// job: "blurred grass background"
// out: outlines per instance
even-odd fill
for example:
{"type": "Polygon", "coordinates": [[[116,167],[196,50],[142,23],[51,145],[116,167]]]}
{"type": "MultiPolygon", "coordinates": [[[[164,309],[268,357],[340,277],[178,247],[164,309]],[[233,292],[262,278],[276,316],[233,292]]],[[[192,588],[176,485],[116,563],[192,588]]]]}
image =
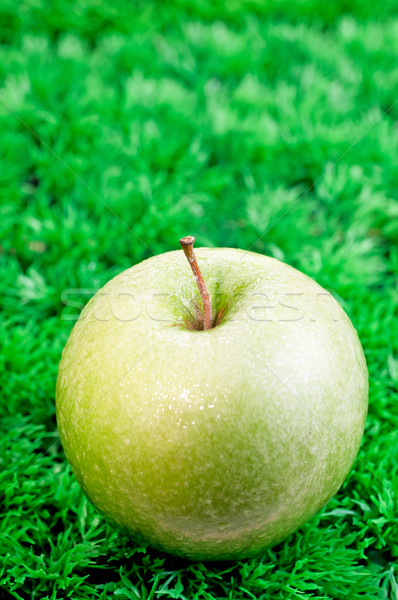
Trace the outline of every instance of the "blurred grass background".
{"type": "Polygon", "coordinates": [[[398,2],[265,0],[139,2],[83,0],[2,0],[0,7],[0,285],[1,466],[0,581],[1,598],[38,599],[269,599],[397,599],[398,515],[396,494],[398,486],[398,103],[398,2]],[[195,234],[198,245],[247,247],[288,262],[314,278],[338,297],[358,330],[367,357],[370,374],[370,411],[360,457],[340,492],[323,511],[283,543],[258,558],[231,564],[189,563],[134,545],[102,521],[81,493],[57,441],[53,392],[60,355],[79,308],[113,275],[151,255],[177,248],[181,235],[195,234]]]}

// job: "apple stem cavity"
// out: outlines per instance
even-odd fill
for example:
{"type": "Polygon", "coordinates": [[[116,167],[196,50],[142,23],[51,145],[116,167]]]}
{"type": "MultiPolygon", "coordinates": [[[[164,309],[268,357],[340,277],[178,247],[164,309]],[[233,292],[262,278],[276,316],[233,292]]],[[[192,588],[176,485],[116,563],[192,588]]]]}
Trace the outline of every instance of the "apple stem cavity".
{"type": "Polygon", "coordinates": [[[204,330],[209,330],[212,326],[212,313],[210,296],[194,253],[193,246],[196,237],[191,236],[187,236],[179,240],[179,242],[191,267],[194,276],[198,287],[202,302],[204,314],[204,330]]]}

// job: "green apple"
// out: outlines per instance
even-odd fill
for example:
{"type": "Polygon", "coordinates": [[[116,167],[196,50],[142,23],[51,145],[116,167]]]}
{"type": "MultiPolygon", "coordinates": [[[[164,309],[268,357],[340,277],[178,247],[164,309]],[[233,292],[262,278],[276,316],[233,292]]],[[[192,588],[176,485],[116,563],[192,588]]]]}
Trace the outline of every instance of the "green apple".
{"type": "Polygon", "coordinates": [[[211,328],[205,328],[206,298],[197,273],[194,278],[181,249],[151,258],[114,277],[89,301],[73,329],[60,361],[56,396],[58,425],[63,448],[82,489],[101,514],[134,535],[167,552],[192,559],[235,559],[252,556],[286,537],[323,507],[341,486],[355,459],[363,433],[368,403],[368,375],[364,355],[357,333],[340,305],[312,279],[280,261],[251,252],[227,248],[199,248],[196,253],[211,302],[211,328]]]}

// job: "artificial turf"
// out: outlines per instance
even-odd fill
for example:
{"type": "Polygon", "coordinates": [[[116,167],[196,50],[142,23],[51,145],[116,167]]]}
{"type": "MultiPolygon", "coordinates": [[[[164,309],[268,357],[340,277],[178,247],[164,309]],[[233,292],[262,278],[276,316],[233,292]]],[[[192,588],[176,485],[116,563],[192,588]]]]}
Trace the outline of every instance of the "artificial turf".
{"type": "Polygon", "coordinates": [[[237,599],[397,599],[398,595],[398,140],[396,92],[398,88],[398,2],[296,0],[291,2],[257,0],[144,2],[81,0],[2,0],[0,10],[0,318],[1,436],[0,598],[30,599],[237,599]],[[293,535],[258,558],[234,563],[189,563],[134,544],[97,515],[78,487],[59,444],[55,421],[54,388],[61,351],[81,307],[111,276],[153,254],[177,248],[180,236],[194,234],[198,245],[242,247],[273,256],[302,270],[336,295],[356,326],[366,354],[370,376],[369,415],[360,455],[341,490],[320,513],[293,535]]]}

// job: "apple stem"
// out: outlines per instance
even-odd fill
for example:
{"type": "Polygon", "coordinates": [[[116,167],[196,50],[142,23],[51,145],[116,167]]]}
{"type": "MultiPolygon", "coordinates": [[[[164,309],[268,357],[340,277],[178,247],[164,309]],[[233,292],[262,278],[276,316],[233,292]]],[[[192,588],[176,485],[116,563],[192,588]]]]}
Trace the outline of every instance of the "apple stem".
{"type": "Polygon", "coordinates": [[[204,313],[204,330],[210,329],[212,325],[212,314],[210,296],[202,274],[196,259],[193,248],[193,245],[195,241],[195,237],[191,236],[187,236],[179,240],[181,246],[190,265],[198,287],[202,302],[204,313]]]}

